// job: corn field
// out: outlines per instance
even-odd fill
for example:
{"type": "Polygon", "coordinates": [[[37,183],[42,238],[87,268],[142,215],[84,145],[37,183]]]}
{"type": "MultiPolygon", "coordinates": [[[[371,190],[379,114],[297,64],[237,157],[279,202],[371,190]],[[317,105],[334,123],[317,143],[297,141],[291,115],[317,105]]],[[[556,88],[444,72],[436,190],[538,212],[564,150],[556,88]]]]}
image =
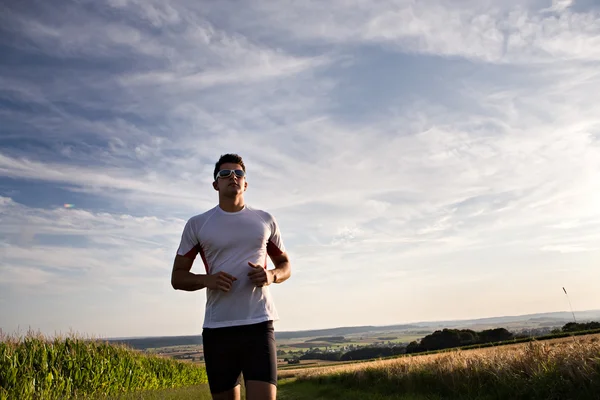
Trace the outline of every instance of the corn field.
{"type": "Polygon", "coordinates": [[[0,331],[0,400],[17,399],[49,399],[96,398],[107,395],[112,396],[134,391],[152,389],[172,388],[198,384],[207,382],[205,369],[192,364],[154,356],[149,356],[120,345],[110,344],[101,341],[87,340],[74,337],[47,339],[40,335],[29,334],[22,338],[2,336],[0,331]]]}

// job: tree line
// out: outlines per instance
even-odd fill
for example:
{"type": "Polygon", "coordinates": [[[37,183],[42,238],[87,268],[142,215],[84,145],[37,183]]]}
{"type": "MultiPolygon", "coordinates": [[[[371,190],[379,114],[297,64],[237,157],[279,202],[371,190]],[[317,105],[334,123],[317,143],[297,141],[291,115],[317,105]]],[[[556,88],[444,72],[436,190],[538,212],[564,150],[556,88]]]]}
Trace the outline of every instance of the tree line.
{"type": "Polygon", "coordinates": [[[600,329],[600,322],[592,321],[585,323],[581,323],[571,322],[566,324],[559,330],[553,330],[552,333],[569,332],[574,332],[583,331],[587,330],[600,329]]]}
{"type": "Polygon", "coordinates": [[[414,353],[430,351],[480,344],[484,344],[504,341],[514,339],[514,334],[504,328],[487,329],[479,332],[468,329],[447,329],[438,330],[422,338],[420,342],[414,341],[408,344],[406,348],[406,353],[414,353]]]}

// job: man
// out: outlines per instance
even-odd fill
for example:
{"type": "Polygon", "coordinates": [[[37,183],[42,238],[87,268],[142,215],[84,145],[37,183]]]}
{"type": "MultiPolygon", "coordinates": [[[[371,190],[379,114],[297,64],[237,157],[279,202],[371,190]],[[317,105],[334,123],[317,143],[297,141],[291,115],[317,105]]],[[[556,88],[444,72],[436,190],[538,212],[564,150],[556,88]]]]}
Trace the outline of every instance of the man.
{"type": "Polygon", "coordinates": [[[247,189],[246,169],[242,158],[235,154],[224,154],[215,165],[213,187],[218,193],[219,204],[213,208],[188,220],[184,228],[174,262],[171,281],[174,289],[188,291],[207,289],[207,300],[202,333],[205,361],[210,390],[214,400],[240,400],[240,374],[243,373],[247,400],[276,400],[277,376],[277,362],[273,323],[278,317],[268,286],[274,283],[282,283],[291,276],[291,267],[276,220],[270,213],[247,206],[244,202],[244,193],[247,189]],[[206,274],[193,274],[191,268],[197,254],[201,256],[206,274]],[[276,267],[267,271],[267,255],[276,267]]]}

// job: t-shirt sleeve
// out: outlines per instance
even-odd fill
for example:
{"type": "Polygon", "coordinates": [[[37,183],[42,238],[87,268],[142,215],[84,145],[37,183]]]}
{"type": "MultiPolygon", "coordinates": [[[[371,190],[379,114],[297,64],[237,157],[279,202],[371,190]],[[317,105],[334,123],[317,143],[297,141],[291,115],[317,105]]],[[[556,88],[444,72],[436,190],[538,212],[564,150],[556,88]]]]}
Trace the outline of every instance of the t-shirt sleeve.
{"type": "Polygon", "coordinates": [[[280,255],[285,252],[285,248],[280,230],[279,231],[279,226],[275,218],[271,216],[270,226],[271,228],[271,234],[268,241],[267,246],[267,253],[271,256],[276,256],[280,255]]]}
{"type": "Polygon", "coordinates": [[[182,233],[180,243],[177,252],[178,255],[194,259],[198,253],[199,242],[194,227],[194,221],[190,219],[187,222],[182,233]]]}

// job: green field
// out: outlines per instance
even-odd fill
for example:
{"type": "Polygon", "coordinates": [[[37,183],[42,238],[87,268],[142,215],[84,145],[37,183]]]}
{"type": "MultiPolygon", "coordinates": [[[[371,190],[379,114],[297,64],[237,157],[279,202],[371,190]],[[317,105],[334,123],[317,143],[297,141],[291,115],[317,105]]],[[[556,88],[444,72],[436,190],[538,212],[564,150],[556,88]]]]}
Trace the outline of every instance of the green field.
{"type": "Polygon", "coordinates": [[[119,345],[73,337],[47,339],[38,335],[28,335],[24,337],[1,337],[0,346],[0,400],[37,398],[48,399],[58,399],[103,395],[115,395],[140,390],[183,387],[207,382],[205,369],[193,364],[156,356],[146,355],[119,345]]]}
{"type": "Polygon", "coordinates": [[[301,352],[305,352],[312,348],[313,349],[327,350],[338,352],[345,352],[360,347],[376,345],[380,345],[384,346],[390,343],[397,345],[402,344],[407,344],[414,340],[420,339],[425,335],[403,332],[396,332],[392,333],[379,333],[363,334],[359,335],[355,334],[345,336],[343,341],[332,341],[322,340],[316,341],[315,338],[285,339],[278,341],[278,350],[286,352],[278,358],[293,358],[301,352]],[[386,338],[384,341],[380,338],[386,338]]]}

